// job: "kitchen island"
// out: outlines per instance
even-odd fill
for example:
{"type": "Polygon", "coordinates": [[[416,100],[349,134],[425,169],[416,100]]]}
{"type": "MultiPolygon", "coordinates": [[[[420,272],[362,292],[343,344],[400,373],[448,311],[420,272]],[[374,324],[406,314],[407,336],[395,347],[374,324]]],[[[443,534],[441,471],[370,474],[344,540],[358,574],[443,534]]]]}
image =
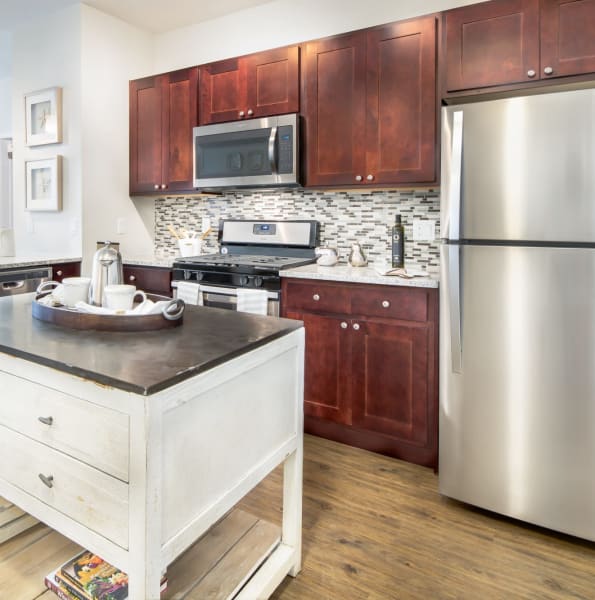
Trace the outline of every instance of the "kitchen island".
{"type": "Polygon", "coordinates": [[[301,525],[304,337],[302,323],[202,307],[187,307],[182,326],[165,330],[131,333],[72,330],[36,320],[31,315],[32,294],[0,299],[0,455],[0,495],[129,574],[129,599],[134,600],[159,599],[160,574],[277,465],[284,463],[283,517],[280,539],[238,594],[237,598],[267,597],[287,574],[296,575],[301,565],[301,525]]]}

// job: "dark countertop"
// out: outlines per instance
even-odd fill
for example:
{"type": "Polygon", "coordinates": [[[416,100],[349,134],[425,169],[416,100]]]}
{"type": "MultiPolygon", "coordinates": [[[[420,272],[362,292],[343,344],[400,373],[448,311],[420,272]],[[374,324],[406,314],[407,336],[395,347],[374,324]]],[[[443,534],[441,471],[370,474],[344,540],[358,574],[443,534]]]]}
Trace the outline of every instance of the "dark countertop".
{"type": "Polygon", "coordinates": [[[0,299],[0,352],[8,354],[106,385],[144,395],[152,394],[209,369],[300,328],[302,322],[255,315],[228,310],[187,305],[182,326],[168,329],[142,332],[107,332],[87,330],[76,330],[48,323],[32,317],[31,306],[34,294],[24,294],[0,299]]]}

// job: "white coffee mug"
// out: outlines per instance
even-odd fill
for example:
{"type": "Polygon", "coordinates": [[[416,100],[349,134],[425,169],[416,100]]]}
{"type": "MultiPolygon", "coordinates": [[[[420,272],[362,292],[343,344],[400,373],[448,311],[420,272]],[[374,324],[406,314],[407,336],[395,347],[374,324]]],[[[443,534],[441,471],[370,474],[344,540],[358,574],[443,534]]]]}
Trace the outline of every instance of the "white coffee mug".
{"type": "Polygon", "coordinates": [[[142,302],[146,301],[146,296],[145,292],[136,289],[135,285],[121,284],[116,284],[112,285],[109,285],[104,288],[105,300],[106,307],[115,310],[131,310],[136,297],[140,296],[142,302]]]}
{"type": "Polygon", "coordinates": [[[88,297],[90,282],[90,278],[86,277],[67,277],[62,280],[62,293],[64,305],[68,307],[74,307],[78,301],[86,302],[88,301],[88,297]]]}

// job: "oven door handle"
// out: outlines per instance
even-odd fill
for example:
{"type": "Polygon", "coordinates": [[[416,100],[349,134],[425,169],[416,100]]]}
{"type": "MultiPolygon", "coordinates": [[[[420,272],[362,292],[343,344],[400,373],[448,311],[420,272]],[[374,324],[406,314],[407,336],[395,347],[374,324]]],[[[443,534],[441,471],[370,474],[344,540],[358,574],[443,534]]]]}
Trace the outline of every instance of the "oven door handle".
{"type": "Polygon", "coordinates": [[[277,133],[277,126],[272,126],[271,131],[268,142],[268,157],[270,165],[271,170],[274,174],[277,171],[275,157],[275,144],[277,133]]]}

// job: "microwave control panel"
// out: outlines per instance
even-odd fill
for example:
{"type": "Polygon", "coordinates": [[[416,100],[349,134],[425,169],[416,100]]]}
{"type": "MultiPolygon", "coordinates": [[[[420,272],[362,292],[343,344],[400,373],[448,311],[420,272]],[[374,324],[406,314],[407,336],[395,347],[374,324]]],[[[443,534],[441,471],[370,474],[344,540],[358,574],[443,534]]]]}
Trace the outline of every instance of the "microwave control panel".
{"type": "Polygon", "coordinates": [[[278,174],[291,174],[293,171],[293,164],[294,160],[293,155],[293,127],[290,125],[286,126],[279,126],[278,131],[278,174]]]}

